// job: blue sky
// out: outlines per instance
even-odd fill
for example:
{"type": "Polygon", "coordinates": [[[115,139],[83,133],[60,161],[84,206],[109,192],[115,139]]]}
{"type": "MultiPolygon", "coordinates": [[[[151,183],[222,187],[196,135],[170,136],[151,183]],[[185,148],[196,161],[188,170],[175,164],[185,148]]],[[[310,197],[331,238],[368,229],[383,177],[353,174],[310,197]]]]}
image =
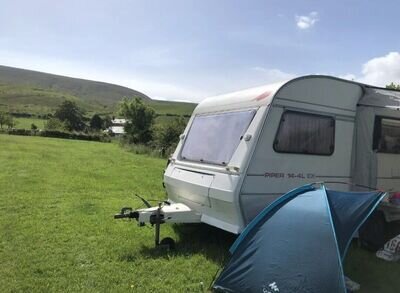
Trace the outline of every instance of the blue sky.
{"type": "Polygon", "coordinates": [[[207,96],[264,84],[306,74],[330,74],[380,85],[393,81],[400,83],[400,40],[397,36],[400,26],[398,1],[373,2],[361,1],[294,1],[178,0],[114,1],[37,0],[33,1],[0,0],[0,64],[120,84],[142,91],[152,97],[162,99],[199,101],[207,96]]]}

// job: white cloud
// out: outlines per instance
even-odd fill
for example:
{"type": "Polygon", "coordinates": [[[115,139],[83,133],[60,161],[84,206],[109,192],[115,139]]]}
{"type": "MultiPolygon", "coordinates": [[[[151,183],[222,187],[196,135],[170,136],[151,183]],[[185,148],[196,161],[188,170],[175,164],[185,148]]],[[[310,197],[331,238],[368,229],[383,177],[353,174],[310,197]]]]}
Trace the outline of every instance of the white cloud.
{"type": "Polygon", "coordinates": [[[373,58],[364,63],[362,67],[361,73],[357,75],[350,73],[338,75],[338,77],[345,79],[357,81],[359,82],[376,86],[384,87],[392,82],[400,85],[400,52],[390,52],[383,56],[373,58]]]}
{"type": "Polygon", "coordinates": [[[314,11],[307,15],[295,16],[296,24],[299,29],[304,30],[308,29],[314,26],[317,21],[319,20],[318,16],[318,12],[314,11]]]}
{"type": "Polygon", "coordinates": [[[369,84],[380,86],[384,86],[392,82],[400,83],[400,52],[391,52],[384,56],[374,58],[368,61],[363,65],[362,70],[362,75],[359,79],[359,81],[369,84]]]}

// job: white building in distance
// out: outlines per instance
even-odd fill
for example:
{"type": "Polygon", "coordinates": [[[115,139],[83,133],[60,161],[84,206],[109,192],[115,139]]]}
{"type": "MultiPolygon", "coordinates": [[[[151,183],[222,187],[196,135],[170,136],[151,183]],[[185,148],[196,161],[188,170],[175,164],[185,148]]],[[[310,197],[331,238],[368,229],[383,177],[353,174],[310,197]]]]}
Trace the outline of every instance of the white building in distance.
{"type": "Polygon", "coordinates": [[[126,125],[126,119],[122,119],[116,118],[112,120],[111,119],[112,125],[107,129],[108,133],[116,135],[122,135],[125,133],[124,128],[125,123],[126,125]]]}

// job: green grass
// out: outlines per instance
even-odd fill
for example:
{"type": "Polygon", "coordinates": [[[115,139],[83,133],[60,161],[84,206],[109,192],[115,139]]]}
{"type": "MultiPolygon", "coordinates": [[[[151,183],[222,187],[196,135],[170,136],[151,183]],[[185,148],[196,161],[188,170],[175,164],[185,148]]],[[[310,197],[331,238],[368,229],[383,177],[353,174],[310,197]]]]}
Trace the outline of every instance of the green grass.
{"type": "Polygon", "coordinates": [[[91,103],[96,102],[103,105],[111,105],[120,100],[125,96],[139,96],[144,99],[150,99],[145,94],[125,87],[107,83],[75,78],[51,74],[35,71],[16,68],[3,66],[0,65],[0,84],[32,87],[30,89],[39,89],[43,91],[49,91],[77,97],[81,99],[82,101],[91,103]]]}
{"type": "Polygon", "coordinates": [[[29,85],[9,85],[11,84],[4,85],[0,84],[0,110],[16,113],[44,114],[53,113],[58,106],[67,99],[75,101],[78,105],[78,106],[87,111],[98,112],[104,111],[104,107],[96,103],[90,103],[79,98],[79,97],[61,92],[56,90],[44,89],[33,87],[29,85]]]}
{"type": "MultiPolygon", "coordinates": [[[[27,85],[5,85],[0,84],[0,111],[15,113],[27,113],[37,115],[45,115],[50,113],[54,113],[58,106],[67,99],[75,101],[79,107],[86,112],[86,116],[90,117],[95,113],[113,115],[117,116],[118,108],[118,103],[113,104],[103,105],[90,101],[85,101],[79,98],[79,93],[75,96],[63,93],[56,90],[45,90],[27,85]]],[[[193,103],[188,103],[169,101],[145,100],[146,103],[153,108],[160,117],[170,117],[165,114],[182,115],[191,115],[196,105],[193,103]]]]}
{"type": "Polygon", "coordinates": [[[354,242],[346,258],[344,267],[346,275],[355,281],[361,284],[361,290],[356,292],[365,293],[372,293],[376,292],[389,293],[394,293],[399,292],[400,284],[400,263],[390,263],[377,258],[374,253],[361,249],[354,242]]]}
{"type": "Polygon", "coordinates": [[[20,129],[31,129],[31,125],[32,123],[36,125],[38,128],[39,129],[44,129],[44,125],[46,121],[45,119],[31,118],[14,118],[16,124],[15,128],[20,129]]]}
{"type": "Polygon", "coordinates": [[[173,253],[159,252],[153,249],[153,230],[147,227],[139,228],[135,222],[117,221],[111,217],[123,206],[141,206],[132,194],[137,193],[150,198],[164,198],[161,181],[165,160],[135,155],[122,150],[115,144],[106,144],[54,139],[0,135],[0,292],[20,291],[100,292],[153,292],[190,291],[199,292],[200,282],[209,283],[220,265],[227,245],[220,245],[230,239],[221,238],[217,230],[201,226],[197,228],[192,226],[181,227],[163,226],[162,236],[173,236],[178,242],[178,251],[173,253]]]}
{"type": "MultiPolygon", "coordinates": [[[[0,136],[0,292],[197,292],[201,292],[200,281],[207,288],[217,270],[221,268],[228,249],[234,239],[233,235],[205,225],[162,225],[162,237],[170,236],[177,240],[177,249],[173,252],[161,251],[153,248],[153,229],[146,227],[138,228],[135,222],[113,220],[112,216],[123,206],[139,207],[141,203],[132,196],[137,193],[149,198],[164,199],[164,192],[161,184],[165,160],[129,153],[115,144],[110,144],[34,137],[0,136]]],[[[375,258],[373,254],[352,246],[346,265],[347,274],[362,284],[362,292],[398,292],[400,269],[398,264],[389,264],[375,258]]]]}
{"type": "Polygon", "coordinates": [[[185,115],[191,115],[193,111],[196,106],[196,104],[192,103],[176,102],[170,101],[165,101],[153,100],[148,102],[149,105],[154,108],[157,113],[160,114],[165,114],[170,113],[168,114],[185,115]]]}

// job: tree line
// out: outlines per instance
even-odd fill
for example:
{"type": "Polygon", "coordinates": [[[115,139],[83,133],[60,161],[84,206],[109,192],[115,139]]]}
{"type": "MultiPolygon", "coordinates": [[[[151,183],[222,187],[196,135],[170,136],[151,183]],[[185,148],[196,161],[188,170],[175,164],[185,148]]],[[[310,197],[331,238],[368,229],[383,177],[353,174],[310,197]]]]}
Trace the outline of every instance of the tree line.
{"type": "MultiPolygon", "coordinates": [[[[186,117],[180,116],[168,116],[168,120],[162,123],[155,124],[156,120],[157,114],[153,108],[146,104],[139,97],[125,98],[119,103],[117,114],[126,120],[124,127],[125,133],[123,136],[123,143],[144,146],[147,148],[160,150],[161,154],[172,152],[179,140],[179,136],[184,130],[186,126],[186,117]]],[[[108,116],[102,117],[96,113],[90,119],[88,125],[85,121],[86,119],[83,112],[74,101],[66,100],[58,107],[52,117],[48,119],[45,125],[45,130],[55,130],[73,132],[97,132],[108,129],[112,124],[112,117],[108,116]]],[[[32,129],[35,129],[36,125],[32,125],[32,129]]]]}
{"type": "Polygon", "coordinates": [[[127,144],[144,145],[148,147],[159,149],[162,154],[168,154],[172,152],[178,143],[180,134],[183,133],[187,123],[185,117],[181,116],[170,119],[164,123],[156,125],[155,120],[157,116],[155,110],[146,104],[138,97],[132,98],[124,98],[119,107],[119,114],[127,120],[124,128],[125,132],[125,140],[127,144]]]}
{"type": "Polygon", "coordinates": [[[97,113],[92,116],[89,121],[89,124],[85,124],[87,119],[84,115],[84,113],[74,101],[69,100],[65,100],[56,110],[53,116],[46,121],[45,128],[47,130],[53,130],[84,132],[97,132],[108,128],[111,124],[111,116],[106,116],[103,118],[97,113]]]}
{"type": "Polygon", "coordinates": [[[8,128],[13,128],[15,125],[15,121],[12,115],[9,114],[5,112],[0,112],[0,129],[3,129],[4,126],[8,128]]]}

